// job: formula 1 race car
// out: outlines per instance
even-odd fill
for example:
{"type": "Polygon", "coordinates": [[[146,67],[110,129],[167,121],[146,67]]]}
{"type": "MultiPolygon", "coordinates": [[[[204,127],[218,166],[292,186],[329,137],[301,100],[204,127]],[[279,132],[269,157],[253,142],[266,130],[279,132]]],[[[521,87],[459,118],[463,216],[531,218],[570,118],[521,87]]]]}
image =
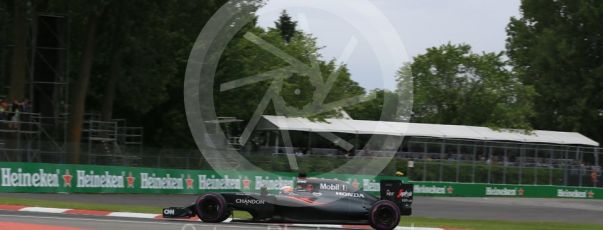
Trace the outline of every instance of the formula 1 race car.
{"type": "Polygon", "coordinates": [[[195,203],[187,207],[172,207],[163,209],[163,218],[188,218],[196,215],[204,222],[216,223],[224,221],[231,215],[233,210],[242,210],[250,213],[254,222],[292,223],[335,224],[369,224],[376,229],[393,229],[398,225],[401,215],[411,215],[411,206],[413,199],[413,185],[405,184],[398,180],[384,180],[380,182],[380,199],[363,191],[356,191],[347,183],[339,180],[308,178],[300,178],[293,187],[284,186],[279,194],[269,194],[265,189],[260,193],[206,193],[199,196],[195,203]]]}

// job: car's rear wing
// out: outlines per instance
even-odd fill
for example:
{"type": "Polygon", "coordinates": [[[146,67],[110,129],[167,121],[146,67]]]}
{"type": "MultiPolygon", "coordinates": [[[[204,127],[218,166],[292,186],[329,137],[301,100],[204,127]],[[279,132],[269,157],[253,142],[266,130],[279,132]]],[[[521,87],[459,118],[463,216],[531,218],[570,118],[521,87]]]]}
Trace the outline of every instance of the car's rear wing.
{"type": "Polygon", "coordinates": [[[404,183],[400,180],[381,180],[380,183],[380,196],[382,200],[388,200],[392,201],[398,205],[402,214],[405,215],[411,215],[411,207],[413,200],[413,185],[404,183]]]}

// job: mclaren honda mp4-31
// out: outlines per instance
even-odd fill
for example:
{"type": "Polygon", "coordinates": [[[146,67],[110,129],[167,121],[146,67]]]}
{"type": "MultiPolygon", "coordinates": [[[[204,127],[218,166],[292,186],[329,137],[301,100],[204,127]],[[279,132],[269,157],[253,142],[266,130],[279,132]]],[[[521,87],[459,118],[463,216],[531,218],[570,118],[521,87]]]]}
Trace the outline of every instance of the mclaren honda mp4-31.
{"type": "Polygon", "coordinates": [[[401,215],[411,215],[411,206],[413,199],[413,185],[405,184],[398,180],[384,180],[380,182],[380,198],[365,192],[357,190],[345,182],[337,180],[310,178],[299,178],[293,187],[286,186],[282,188],[279,194],[269,194],[265,189],[258,193],[207,193],[200,195],[192,205],[185,207],[170,207],[163,210],[163,218],[185,218],[197,216],[203,221],[213,223],[222,222],[232,215],[233,210],[245,211],[251,214],[253,222],[292,223],[337,224],[368,224],[377,229],[393,229],[398,225],[401,215]]]}

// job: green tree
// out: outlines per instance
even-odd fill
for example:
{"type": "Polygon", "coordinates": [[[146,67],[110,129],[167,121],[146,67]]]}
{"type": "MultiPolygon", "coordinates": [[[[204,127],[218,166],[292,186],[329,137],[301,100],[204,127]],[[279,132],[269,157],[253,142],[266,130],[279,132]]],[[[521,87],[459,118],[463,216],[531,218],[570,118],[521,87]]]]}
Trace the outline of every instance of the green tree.
{"type": "Polygon", "coordinates": [[[448,44],[437,47],[429,48],[425,54],[419,55],[410,63],[403,67],[398,73],[398,82],[412,80],[414,87],[413,96],[414,100],[412,122],[486,126],[496,128],[513,128],[530,129],[529,119],[533,114],[531,98],[533,94],[532,88],[522,84],[502,59],[502,53],[488,53],[478,54],[472,53],[470,45],[457,45],[448,44]]]}
{"type": "MultiPolygon", "coordinates": [[[[287,66],[288,63],[241,36],[232,41],[222,56],[216,77],[215,90],[214,88],[217,113],[221,116],[232,116],[249,121],[272,81],[264,81],[248,85],[227,91],[221,92],[219,88],[221,84],[259,74],[287,66]]],[[[364,95],[364,89],[351,79],[351,76],[346,66],[337,64],[336,60],[322,60],[316,40],[312,35],[299,32],[288,42],[283,40],[279,31],[272,29],[265,30],[254,25],[240,35],[251,32],[263,40],[293,57],[309,65],[315,62],[325,84],[327,78],[337,71],[336,79],[325,97],[324,103],[334,102],[343,99],[364,95]]],[[[300,110],[316,101],[316,93],[317,89],[307,75],[293,74],[284,80],[282,88],[279,93],[283,98],[288,106],[300,110]]],[[[274,107],[272,103],[263,114],[275,114],[274,107]]],[[[337,115],[333,109],[324,114],[337,115]]]]}
{"type": "Polygon", "coordinates": [[[275,23],[275,29],[279,31],[282,38],[288,43],[290,42],[292,38],[297,32],[296,28],[297,24],[297,22],[292,19],[288,14],[286,10],[283,10],[279,18],[275,23]]]}
{"type": "Polygon", "coordinates": [[[364,102],[345,108],[348,113],[353,119],[360,120],[372,120],[395,121],[400,121],[395,110],[399,107],[400,99],[399,95],[395,92],[387,90],[381,89],[376,89],[369,92],[365,97],[364,102]]]}
{"type": "Polygon", "coordinates": [[[167,99],[167,88],[177,73],[177,67],[181,60],[176,56],[186,43],[179,33],[174,33],[165,19],[174,7],[172,2],[162,3],[161,1],[133,0],[131,1],[115,1],[115,7],[108,9],[107,18],[102,23],[102,30],[106,32],[101,35],[100,50],[97,56],[95,76],[92,80],[93,83],[89,94],[90,98],[90,110],[99,111],[103,120],[108,121],[112,119],[114,111],[135,121],[139,119],[141,115],[147,112],[154,106],[163,102],[167,99]]]}
{"type": "MultiPolygon", "coordinates": [[[[70,89],[70,117],[68,135],[68,150],[74,163],[80,161],[79,151],[85,112],[101,113],[103,120],[110,120],[114,117],[126,118],[129,124],[145,126],[145,143],[158,146],[187,148],[194,146],[185,117],[182,89],[188,56],[193,44],[204,25],[227,0],[177,0],[173,1],[151,0],[137,0],[127,1],[103,0],[67,2],[58,0],[40,0],[50,8],[65,9],[65,4],[69,4],[70,58],[71,71],[69,75],[70,89]]],[[[251,32],[297,59],[310,65],[315,65],[324,78],[335,72],[339,73],[328,94],[322,95],[326,103],[357,95],[363,95],[365,90],[352,80],[346,67],[335,60],[323,60],[319,55],[315,37],[296,30],[296,23],[285,12],[277,23],[277,27],[265,30],[251,23],[232,41],[224,52],[217,70],[215,87],[219,87],[221,83],[254,75],[288,65],[285,61],[261,48],[242,36],[247,32],[251,32]]],[[[249,119],[270,82],[261,82],[229,92],[221,92],[216,88],[216,104],[219,115],[249,119]]],[[[294,74],[284,82],[281,94],[288,104],[300,109],[313,101],[315,88],[306,76],[294,74]]],[[[259,7],[263,0],[253,0],[236,3],[259,7]]],[[[270,107],[266,113],[274,114],[270,107]]],[[[33,0],[22,2],[39,2],[33,0]]]]}
{"type": "Polygon", "coordinates": [[[523,82],[534,87],[537,94],[534,100],[536,116],[532,120],[535,128],[542,129],[573,131],[578,131],[601,142],[603,138],[603,107],[603,62],[603,23],[603,1],[575,0],[542,0],[538,1],[522,1],[520,18],[512,18],[508,26],[507,52],[513,66],[523,82]]]}
{"type": "Polygon", "coordinates": [[[13,19],[14,17],[13,36],[14,46],[12,51],[11,66],[11,70],[10,87],[9,98],[13,100],[20,100],[24,99],[26,91],[27,73],[26,61],[27,55],[26,56],[27,48],[26,42],[27,28],[28,24],[27,19],[28,6],[30,2],[25,0],[14,0],[13,6],[14,8],[13,19]]]}
{"type": "MultiPolygon", "coordinates": [[[[111,120],[114,113],[134,124],[143,124],[142,118],[154,107],[168,99],[168,88],[178,73],[177,69],[186,54],[182,51],[191,45],[193,39],[186,40],[187,36],[180,29],[176,30],[172,20],[180,15],[180,7],[189,6],[190,1],[143,1],[139,0],[127,1],[119,1],[111,0],[71,6],[78,9],[79,14],[73,14],[74,18],[83,18],[83,23],[74,22],[76,38],[81,35],[81,39],[74,39],[76,54],[80,54],[82,58],[74,62],[80,69],[73,88],[69,137],[69,149],[72,154],[72,162],[78,162],[84,112],[100,113],[103,120],[111,120]]],[[[186,21],[193,21],[191,17],[181,16],[179,23],[186,21]]],[[[196,4],[206,6],[201,3],[196,4]]]]}
{"type": "Polygon", "coordinates": [[[94,2],[90,2],[85,8],[88,15],[85,22],[86,33],[84,45],[81,54],[81,63],[79,67],[79,73],[74,86],[71,101],[69,124],[67,140],[68,144],[68,150],[71,155],[71,163],[79,163],[80,157],[80,144],[84,118],[84,114],[86,109],[86,102],[91,74],[92,68],[94,61],[95,51],[97,43],[97,30],[99,22],[99,19],[107,7],[107,3],[101,0],[94,2]]]}
{"type": "MultiPolygon", "coordinates": [[[[183,85],[188,55],[200,31],[213,14],[227,1],[221,0],[198,1],[194,0],[180,0],[170,4],[166,1],[157,1],[165,4],[156,15],[159,22],[164,22],[168,33],[160,36],[158,40],[148,39],[144,44],[140,44],[141,48],[148,47],[157,47],[157,50],[148,50],[153,54],[149,56],[161,58],[150,62],[154,65],[162,65],[170,62],[169,68],[165,69],[162,74],[158,74],[147,64],[135,65],[139,76],[122,85],[123,97],[127,103],[116,105],[116,114],[142,123],[145,129],[145,144],[155,146],[171,148],[195,148],[195,144],[189,131],[184,105],[183,85]],[[138,81],[144,81],[147,73],[152,73],[158,81],[169,79],[160,90],[165,93],[160,100],[160,104],[149,104],[143,112],[133,112],[129,106],[139,101],[141,97],[133,97],[129,96],[128,84],[138,81]],[[170,73],[162,76],[166,71],[170,73]]],[[[221,63],[216,75],[230,75],[238,77],[247,76],[244,68],[240,64],[246,51],[243,47],[225,49],[222,59],[229,63],[221,63]],[[237,55],[238,51],[242,55],[237,55]]],[[[258,7],[262,4],[263,0],[253,0],[239,3],[251,7],[258,7]]],[[[142,94],[154,97],[153,90],[145,89],[144,84],[154,84],[153,81],[145,81],[141,86],[140,90],[144,90],[151,94],[142,94]]],[[[234,110],[243,105],[238,105],[245,102],[230,101],[234,110]]],[[[155,36],[148,33],[149,38],[155,36]]],[[[256,25],[249,25],[253,29],[256,25]]],[[[261,62],[261,57],[256,60],[261,62]]]]}

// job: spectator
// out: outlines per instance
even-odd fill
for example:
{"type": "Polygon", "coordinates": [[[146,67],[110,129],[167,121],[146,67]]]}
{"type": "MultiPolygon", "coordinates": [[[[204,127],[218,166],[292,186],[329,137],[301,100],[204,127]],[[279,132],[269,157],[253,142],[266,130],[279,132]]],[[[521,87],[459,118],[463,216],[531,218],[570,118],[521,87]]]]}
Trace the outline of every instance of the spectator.
{"type": "Polygon", "coordinates": [[[18,129],[19,127],[19,121],[21,109],[21,103],[17,100],[13,102],[11,112],[12,112],[12,116],[10,120],[9,127],[10,128],[18,129]]]}
{"type": "Polygon", "coordinates": [[[31,107],[31,103],[27,98],[23,103],[22,107],[22,111],[25,113],[31,113],[32,111],[31,107]]]}
{"type": "Polygon", "coordinates": [[[4,100],[0,100],[0,121],[8,120],[7,119],[7,113],[9,109],[8,103],[4,100]]]}
{"type": "Polygon", "coordinates": [[[598,178],[597,170],[594,168],[592,168],[591,175],[591,180],[593,184],[593,187],[596,187],[597,186],[598,178]]]}

